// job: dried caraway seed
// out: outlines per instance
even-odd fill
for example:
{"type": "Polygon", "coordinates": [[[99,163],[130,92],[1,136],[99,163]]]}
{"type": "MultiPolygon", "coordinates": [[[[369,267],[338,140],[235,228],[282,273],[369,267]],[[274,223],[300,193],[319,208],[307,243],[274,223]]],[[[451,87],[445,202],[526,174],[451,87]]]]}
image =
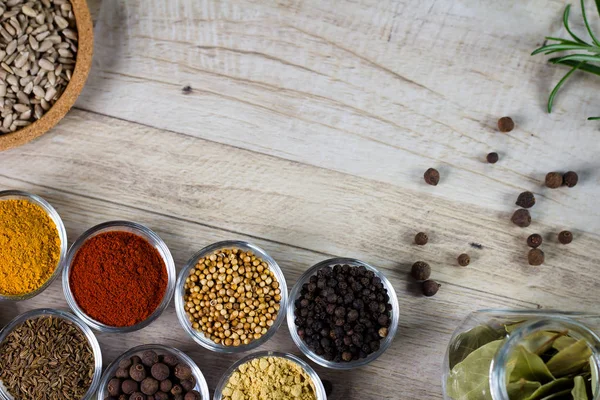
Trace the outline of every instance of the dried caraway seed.
{"type": "Polygon", "coordinates": [[[411,275],[415,280],[420,281],[426,281],[424,280],[430,279],[429,278],[431,274],[431,269],[429,265],[425,262],[421,261],[416,261],[413,265],[411,269],[411,275]]]}
{"type": "Polygon", "coordinates": [[[429,297],[433,296],[438,292],[441,285],[439,284],[435,281],[431,280],[428,280],[422,283],[422,291],[423,295],[429,297]]]}
{"type": "Polygon", "coordinates": [[[538,266],[543,264],[544,262],[544,253],[541,249],[537,248],[536,248],[529,250],[528,257],[528,261],[530,265],[534,266],[538,266]]]}
{"type": "Polygon", "coordinates": [[[465,267],[469,265],[470,263],[470,257],[468,254],[464,253],[460,255],[459,255],[457,259],[459,265],[463,267],[465,267]]]}
{"type": "Polygon", "coordinates": [[[530,208],[534,206],[536,202],[536,201],[535,197],[533,193],[528,191],[525,191],[520,194],[517,199],[516,204],[518,206],[524,208],[530,208]]]}
{"type": "Polygon", "coordinates": [[[499,157],[498,153],[494,152],[492,152],[488,154],[486,158],[488,163],[493,164],[494,164],[499,161],[499,157]]]}
{"type": "Polygon", "coordinates": [[[577,185],[578,181],[578,174],[573,171],[569,171],[563,175],[563,180],[565,184],[567,187],[571,188],[577,185]]]}
{"type": "Polygon", "coordinates": [[[424,174],[424,178],[426,183],[430,185],[435,186],[439,183],[440,178],[440,174],[437,170],[433,168],[429,168],[424,174]]]}
{"type": "Polygon", "coordinates": [[[428,240],[428,236],[427,234],[423,232],[420,232],[415,235],[415,239],[414,239],[416,244],[421,246],[427,244],[428,240]]]}
{"type": "Polygon", "coordinates": [[[513,130],[515,125],[513,120],[509,117],[506,116],[499,119],[497,124],[498,126],[499,131],[505,133],[509,132],[513,130]]]}
{"type": "Polygon", "coordinates": [[[569,244],[572,242],[573,238],[573,236],[571,232],[566,230],[561,232],[560,232],[558,236],[558,239],[561,244],[569,244]]]}
{"type": "Polygon", "coordinates": [[[531,223],[531,217],[529,211],[525,209],[520,209],[515,211],[511,219],[512,222],[516,225],[520,227],[528,227],[531,223]]]}
{"type": "Polygon", "coordinates": [[[546,175],[545,180],[545,184],[548,188],[552,188],[553,189],[558,188],[563,185],[564,180],[562,174],[558,172],[551,172],[546,175]]]}
{"type": "Polygon", "coordinates": [[[538,234],[531,234],[527,239],[527,243],[529,247],[536,248],[540,246],[542,244],[543,240],[542,236],[538,234]]]}

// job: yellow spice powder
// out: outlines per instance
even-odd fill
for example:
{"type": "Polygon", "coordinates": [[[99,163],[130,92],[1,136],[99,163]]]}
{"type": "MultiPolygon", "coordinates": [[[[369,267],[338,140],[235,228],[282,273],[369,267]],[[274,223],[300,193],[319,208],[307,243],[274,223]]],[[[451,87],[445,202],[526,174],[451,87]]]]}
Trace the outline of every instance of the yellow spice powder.
{"type": "Polygon", "coordinates": [[[1,200],[0,205],[0,295],[18,295],[30,293],[40,288],[52,275],[58,264],[60,256],[61,243],[57,227],[53,220],[48,216],[42,207],[26,200],[1,200]]]}
{"type": "Polygon", "coordinates": [[[313,382],[304,369],[294,362],[281,357],[263,357],[255,359],[243,364],[232,374],[223,390],[223,400],[316,400],[315,388],[313,382]]]}

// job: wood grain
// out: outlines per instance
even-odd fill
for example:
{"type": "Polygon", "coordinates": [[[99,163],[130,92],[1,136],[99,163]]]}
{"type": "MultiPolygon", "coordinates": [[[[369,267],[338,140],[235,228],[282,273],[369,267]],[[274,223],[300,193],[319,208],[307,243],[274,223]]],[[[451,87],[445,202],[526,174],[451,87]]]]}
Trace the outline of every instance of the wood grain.
{"type": "MultiPolygon", "coordinates": [[[[529,54],[547,33],[558,35],[563,1],[335,0],[172,0],[94,0],[89,3],[96,26],[96,54],[90,78],[74,110],[51,133],[20,148],[0,153],[0,190],[14,188],[32,191],[51,201],[63,218],[71,242],[87,228],[106,220],[129,219],[146,224],[164,238],[180,268],[197,249],[224,239],[246,239],[266,249],[282,266],[290,287],[307,267],[332,256],[356,257],[379,267],[394,284],[401,307],[400,329],[392,348],[371,366],[347,373],[316,368],[322,377],[334,381],[333,399],[441,399],[441,363],[450,334],[469,313],[480,308],[550,308],[596,312],[599,291],[600,229],[597,125],[584,120],[595,113],[594,79],[579,76],[564,88],[550,117],[543,108],[550,87],[564,72],[529,54]],[[424,299],[408,275],[412,262],[428,261],[442,287],[436,298],[424,299]],[[516,198],[522,190],[533,190],[538,198],[530,228],[520,229],[509,222],[516,198]],[[541,184],[546,171],[578,170],[582,183],[571,189],[547,190],[541,184]],[[546,263],[537,269],[527,266],[525,237],[536,231],[544,236],[546,263]],[[508,135],[495,131],[496,120],[502,115],[512,115],[518,127],[508,135]],[[431,166],[438,168],[443,178],[437,187],[426,186],[421,175],[431,166]],[[576,237],[569,247],[557,244],[556,234],[570,228],[576,237]],[[422,248],[411,243],[416,232],[427,231],[431,242],[422,248]],[[473,261],[468,268],[458,268],[456,257],[466,251],[473,261]],[[484,163],[488,151],[499,151],[501,159],[495,166],[484,163]]],[[[174,345],[191,355],[206,375],[211,391],[226,368],[239,356],[218,356],[195,345],[178,325],[172,304],[154,324],[131,335],[99,335],[106,363],[134,345],[156,342],[174,345]]],[[[16,304],[0,304],[0,325],[24,310],[43,306],[66,307],[60,283],[56,282],[38,298],[16,304]]],[[[264,348],[298,353],[284,326],[264,348]]]]}

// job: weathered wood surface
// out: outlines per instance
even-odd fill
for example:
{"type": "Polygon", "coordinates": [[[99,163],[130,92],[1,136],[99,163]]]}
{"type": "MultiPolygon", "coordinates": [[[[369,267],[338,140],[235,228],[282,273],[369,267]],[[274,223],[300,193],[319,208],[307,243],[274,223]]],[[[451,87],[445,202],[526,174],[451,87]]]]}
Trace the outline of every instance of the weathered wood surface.
{"type": "MultiPolygon", "coordinates": [[[[543,109],[549,89],[565,71],[547,66],[542,59],[527,55],[548,33],[558,34],[564,1],[389,0],[193,1],[95,0],[90,5],[96,21],[96,53],[91,77],[77,106],[55,130],[28,145],[0,154],[0,189],[18,188],[40,194],[55,206],[63,218],[71,242],[86,229],[105,220],[130,219],[149,225],[165,240],[180,268],[196,250],[216,241],[237,238],[251,241],[266,249],[281,265],[291,286],[306,268],[333,255],[356,257],[380,267],[395,285],[402,311],[400,329],[392,348],[371,366],[347,373],[317,369],[322,377],[334,381],[333,399],[441,399],[441,362],[451,333],[469,312],[483,308],[549,308],[588,311],[598,310],[600,245],[598,201],[598,125],[584,120],[597,113],[593,78],[579,77],[566,86],[550,116],[543,109]],[[424,299],[406,273],[416,260],[429,261],[443,287],[435,298],[424,299]],[[518,192],[532,189],[538,196],[531,228],[519,229],[509,222],[518,192]],[[546,190],[540,183],[547,171],[580,171],[581,184],[572,189],[546,190]],[[527,266],[525,238],[534,231],[544,235],[547,262],[539,269],[527,266]],[[493,125],[501,115],[512,115],[518,127],[508,135],[497,132],[493,125]],[[431,166],[439,168],[443,179],[437,187],[425,186],[421,174],[431,166]],[[558,245],[556,235],[561,229],[573,229],[576,240],[569,246],[558,245]],[[422,230],[430,233],[430,245],[420,248],[411,243],[415,232],[422,230]],[[473,264],[463,269],[456,267],[456,255],[470,252],[473,264]],[[483,162],[488,151],[499,151],[502,160],[494,166],[483,162]]],[[[106,364],[130,347],[144,343],[166,343],[186,351],[197,361],[213,390],[223,371],[240,356],[218,356],[197,346],[178,325],[172,304],[154,324],[130,336],[98,334],[106,364]]],[[[0,304],[0,326],[24,310],[45,306],[66,307],[59,281],[37,298],[17,304],[0,304]]],[[[264,348],[298,353],[285,326],[264,348]]]]}

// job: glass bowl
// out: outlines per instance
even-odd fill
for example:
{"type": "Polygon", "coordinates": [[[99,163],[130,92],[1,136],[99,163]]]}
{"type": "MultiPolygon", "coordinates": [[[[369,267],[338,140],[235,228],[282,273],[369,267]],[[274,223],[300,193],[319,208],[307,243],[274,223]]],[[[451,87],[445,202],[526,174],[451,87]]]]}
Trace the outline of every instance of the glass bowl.
{"type": "Polygon", "coordinates": [[[176,356],[180,360],[191,367],[193,375],[196,381],[196,386],[193,388],[200,393],[203,400],[209,400],[209,389],[203,374],[197,365],[191,358],[181,351],[172,347],[156,344],[148,344],[135,347],[125,352],[112,362],[106,369],[99,383],[97,400],[103,400],[108,397],[107,388],[109,381],[114,377],[119,364],[124,359],[129,358],[135,355],[139,356],[145,351],[151,350],[160,355],[169,354],[176,356]]]}
{"type": "Polygon", "coordinates": [[[366,263],[356,259],[346,258],[334,258],[320,262],[309,269],[301,276],[292,289],[289,298],[287,310],[287,317],[288,327],[293,340],[302,353],[314,362],[324,367],[339,370],[346,370],[361,367],[370,363],[379,357],[390,347],[397,332],[399,320],[399,306],[396,293],[391,283],[382,273],[372,266],[366,263]],[[336,265],[364,266],[368,270],[374,272],[375,276],[379,277],[389,296],[389,302],[392,306],[391,315],[391,322],[388,333],[385,339],[381,340],[380,349],[364,358],[348,362],[335,362],[326,360],[309,349],[305,343],[300,337],[297,332],[297,328],[295,324],[295,303],[298,298],[303,285],[309,282],[310,277],[314,275],[320,270],[326,267],[332,267],[336,265]]]}
{"type": "Polygon", "coordinates": [[[175,301],[176,312],[180,323],[184,329],[192,338],[198,344],[212,351],[223,353],[238,353],[248,351],[257,348],[266,342],[274,335],[285,319],[288,296],[286,283],[284,274],[274,259],[262,249],[250,243],[243,241],[221,241],[213,244],[204,248],[195,254],[188,262],[184,268],[180,271],[176,286],[175,301]],[[278,282],[281,293],[280,308],[277,316],[273,324],[264,335],[246,345],[234,346],[227,346],[216,343],[202,333],[194,329],[191,325],[184,307],[184,286],[190,270],[196,266],[198,260],[215,252],[222,249],[231,249],[233,248],[239,249],[245,251],[250,251],[267,263],[270,269],[274,274],[278,282]]]}
{"type": "Polygon", "coordinates": [[[63,289],[67,303],[76,315],[92,328],[101,332],[118,333],[133,332],[145,327],[158,318],[168,305],[173,295],[176,277],[176,271],[174,262],[171,254],[167,246],[159,236],[147,227],[137,223],[126,221],[111,221],[94,226],[82,234],[69,249],[65,263],[62,279],[63,289]],[[76,254],[84,243],[89,239],[102,233],[116,231],[133,233],[147,240],[159,253],[166,267],[168,278],[166,291],[161,303],[148,318],[132,326],[122,327],[116,327],[107,325],[95,320],[89,316],[80,308],[75,299],[70,286],[70,273],[76,254]]]}
{"type": "Polygon", "coordinates": [[[327,398],[323,384],[318,375],[310,365],[298,357],[292,354],[269,351],[261,351],[244,357],[233,364],[224,374],[217,385],[213,399],[214,400],[222,400],[222,393],[231,375],[237,370],[239,366],[256,358],[269,357],[279,357],[284,358],[293,362],[300,366],[312,380],[314,384],[317,400],[326,400],[327,398]]]}
{"type": "MultiPolygon", "coordinates": [[[[39,317],[50,316],[60,318],[68,321],[72,323],[80,329],[87,339],[92,349],[94,357],[94,373],[90,387],[83,398],[80,400],[92,400],[100,382],[102,371],[102,358],[100,346],[92,330],[79,319],[71,313],[55,309],[37,309],[26,312],[18,316],[14,319],[5,327],[0,332],[0,344],[4,341],[10,332],[27,320],[39,317]]],[[[0,400],[13,400],[13,398],[0,383],[0,400]]]]}
{"type": "Polygon", "coordinates": [[[26,200],[39,206],[46,211],[47,215],[52,219],[56,226],[61,243],[60,254],[58,263],[51,277],[39,288],[33,292],[17,295],[0,295],[0,300],[19,301],[32,298],[45,290],[61,272],[66,255],[68,243],[66,231],[62,220],[56,210],[44,199],[36,195],[22,191],[12,190],[7,191],[0,191],[0,201],[7,200],[26,200]]]}

